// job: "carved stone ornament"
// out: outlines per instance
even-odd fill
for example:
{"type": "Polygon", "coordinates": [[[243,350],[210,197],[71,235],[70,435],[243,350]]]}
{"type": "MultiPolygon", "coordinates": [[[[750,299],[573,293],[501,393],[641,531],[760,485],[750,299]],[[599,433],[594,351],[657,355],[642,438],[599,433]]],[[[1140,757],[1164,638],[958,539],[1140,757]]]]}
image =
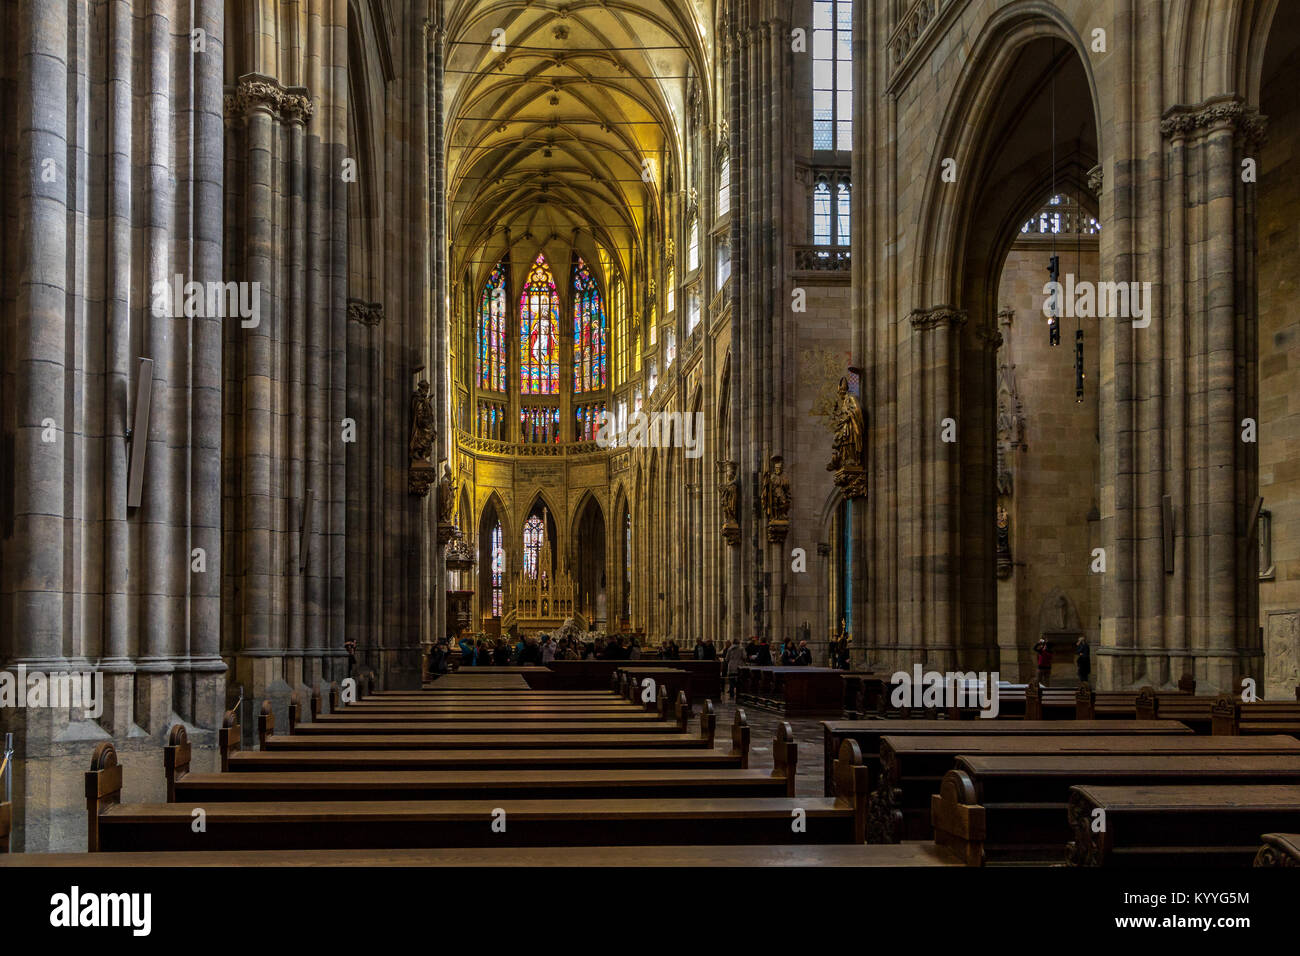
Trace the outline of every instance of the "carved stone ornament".
{"type": "Polygon", "coordinates": [[[1266,136],[1267,119],[1234,95],[1212,98],[1196,106],[1174,106],[1167,111],[1160,124],[1161,134],[1167,138],[1174,139],[1225,129],[1237,132],[1244,143],[1261,144],[1266,136]]]}
{"type": "Polygon", "coordinates": [[[426,497],[437,479],[437,471],[434,465],[426,461],[412,461],[408,477],[408,490],[410,494],[421,498],[426,497]]]}
{"type": "Polygon", "coordinates": [[[384,317],[384,306],[380,303],[372,303],[357,299],[349,299],[347,303],[348,319],[369,327],[379,326],[384,317]]]}
{"type": "Polygon", "coordinates": [[[426,381],[420,381],[417,386],[412,398],[412,422],[409,446],[409,457],[412,462],[428,461],[433,446],[435,417],[432,403],[429,397],[430,384],[426,381]]]}
{"type": "Polygon", "coordinates": [[[958,330],[967,322],[967,312],[947,306],[937,306],[929,309],[915,309],[910,315],[910,320],[913,328],[922,331],[934,329],[944,325],[948,325],[958,330]]]}
{"type": "Polygon", "coordinates": [[[273,78],[259,74],[247,74],[240,78],[234,92],[224,97],[225,112],[230,115],[247,115],[259,108],[292,121],[305,122],[313,116],[314,108],[309,92],[305,87],[285,87],[273,78]]]}

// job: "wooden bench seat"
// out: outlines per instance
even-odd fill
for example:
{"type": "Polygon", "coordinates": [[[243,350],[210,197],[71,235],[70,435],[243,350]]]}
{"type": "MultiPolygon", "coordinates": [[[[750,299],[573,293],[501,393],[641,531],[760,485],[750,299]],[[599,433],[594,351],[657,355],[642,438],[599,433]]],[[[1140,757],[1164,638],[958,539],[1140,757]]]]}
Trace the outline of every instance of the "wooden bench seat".
{"type": "Polygon", "coordinates": [[[190,773],[191,748],[183,725],[173,726],[164,753],[164,772],[168,802],[187,802],[198,806],[209,802],[354,800],[492,798],[671,797],[794,796],[797,749],[789,724],[781,724],[773,741],[773,771],[692,768],[584,768],[560,770],[553,767],[414,770],[352,770],[270,771],[254,773],[190,773]]]}
{"type": "Polygon", "coordinates": [[[932,833],[930,814],[932,795],[938,793],[943,776],[955,766],[957,756],[1033,754],[1082,755],[1132,754],[1139,755],[1176,754],[1300,754],[1300,741],[1287,737],[1133,736],[1026,737],[1008,736],[962,737],[884,736],[880,743],[880,777],[871,794],[869,832],[872,842],[896,842],[906,839],[928,839],[932,833]]]}
{"type": "MultiPolygon", "coordinates": [[[[700,716],[699,736],[683,732],[661,733],[579,733],[575,732],[519,734],[496,733],[484,734],[357,733],[311,734],[295,733],[297,704],[292,701],[289,708],[290,735],[275,735],[275,722],[269,702],[263,704],[256,731],[262,751],[362,751],[417,750],[431,752],[454,750],[469,751],[502,750],[573,750],[686,749],[713,750],[716,731],[716,717],[711,701],[705,701],[700,716]]],[[[221,766],[225,769],[231,755],[240,750],[241,733],[237,715],[232,710],[225,715],[218,737],[221,766]]],[[[737,711],[732,726],[733,751],[748,754],[750,732],[744,711],[737,711]]],[[[680,699],[676,709],[683,729],[692,715],[680,699]]]]}
{"type": "Polygon", "coordinates": [[[1036,683],[1031,683],[1025,688],[1023,720],[1074,720],[1077,703],[1076,692],[1073,688],[1058,688],[1044,687],[1036,683]]]}
{"type": "Polygon", "coordinates": [[[862,843],[864,831],[866,794],[858,789],[861,768],[847,751],[841,755],[840,788],[835,797],[665,798],[637,799],[482,799],[361,801],[209,802],[202,806],[204,826],[195,832],[196,808],[180,803],[120,804],[123,772],[111,743],[97,745],[86,778],[89,851],[216,850],[335,848],[542,846],[596,846],[862,843]]]}
{"type": "Polygon", "coordinates": [[[73,853],[23,853],[0,856],[0,868],[9,867],[384,867],[713,867],[891,867],[958,866],[958,859],[932,843],[905,843],[896,845],[816,844],[781,846],[648,846],[432,848],[414,849],[404,847],[381,850],[229,850],[73,853]]]}
{"type": "Polygon", "coordinates": [[[1263,835],[1263,844],[1257,852],[1253,865],[1257,867],[1300,867],[1300,833],[1269,833],[1263,835]]]}
{"type": "Polygon", "coordinates": [[[916,734],[932,736],[976,736],[997,735],[1020,736],[1139,735],[1191,735],[1191,729],[1174,721],[1134,721],[1114,722],[1076,721],[1068,723],[1057,721],[1003,721],[988,719],[961,722],[912,719],[912,720],[823,721],[824,747],[824,795],[830,795],[833,786],[834,760],[844,740],[851,739],[858,743],[871,776],[873,787],[879,776],[879,741],[886,734],[916,734]]]}
{"type": "Polygon", "coordinates": [[[1077,866],[1249,866],[1258,854],[1261,834],[1300,830],[1300,788],[1293,786],[1085,786],[1072,787],[1069,798],[1068,817],[1073,836],[1068,848],[1068,863],[1077,866]],[[1097,810],[1104,811],[1104,827],[1094,828],[1100,820],[1097,810]]]}
{"type": "Polygon", "coordinates": [[[944,775],[938,794],[931,796],[931,818],[936,840],[971,863],[1013,861],[1063,861],[1070,834],[1067,815],[1070,788],[1075,785],[1129,786],[1188,783],[1211,785],[1270,784],[1300,785],[1300,755],[1175,754],[1037,755],[968,755],[957,756],[954,768],[944,775]]]}
{"type": "Polygon", "coordinates": [[[546,750],[272,750],[240,752],[230,755],[227,770],[233,772],[335,770],[346,771],[395,770],[545,769],[623,769],[670,768],[745,769],[749,755],[736,752],[700,748],[592,750],[574,748],[546,750]]]}
{"type": "Polygon", "coordinates": [[[1245,703],[1227,694],[1220,694],[1211,709],[1211,732],[1216,735],[1267,734],[1283,733],[1300,737],[1300,701],[1258,701],[1245,703]]]}
{"type": "Polygon", "coordinates": [[[347,708],[338,713],[321,714],[312,722],[328,726],[344,724],[393,724],[458,722],[477,725],[498,723],[517,724],[543,723],[548,724],[568,723],[613,725],[661,723],[658,714],[639,709],[620,708],[616,710],[596,711],[585,709],[574,711],[555,710],[548,706],[535,710],[503,709],[466,712],[453,709],[446,711],[360,711],[347,708]]]}

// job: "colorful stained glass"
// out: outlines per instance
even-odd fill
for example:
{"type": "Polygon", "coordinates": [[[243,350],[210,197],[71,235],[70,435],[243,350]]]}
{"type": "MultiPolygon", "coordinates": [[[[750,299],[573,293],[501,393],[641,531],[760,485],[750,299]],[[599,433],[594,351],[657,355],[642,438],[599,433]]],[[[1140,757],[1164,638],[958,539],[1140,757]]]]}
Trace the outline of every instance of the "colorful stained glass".
{"type": "Polygon", "coordinates": [[[502,392],[506,390],[505,365],[506,270],[503,263],[499,263],[488,278],[481,296],[477,326],[477,384],[479,388],[502,392]]]}
{"type": "Polygon", "coordinates": [[[522,394],[557,394],[559,390],[558,294],[552,273],[542,253],[535,260],[524,287],[520,302],[521,350],[520,370],[522,394]]]}
{"type": "Polygon", "coordinates": [[[542,443],[557,443],[561,440],[559,422],[559,408],[551,406],[529,406],[520,409],[521,442],[535,444],[542,443]]]}
{"type": "Polygon", "coordinates": [[[533,514],[527,521],[524,527],[523,539],[524,549],[524,563],[526,574],[531,577],[537,577],[538,559],[544,534],[544,525],[541,517],[533,514]]]}
{"type": "Polygon", "coordinates": [[[490,538],[491,552],[491,592],[492,616],[497,617],[502,616],[503,606],[504,554],[502,548],[502,530],[499,522],[493,526],[490,538]]]}
{"type": "Polygon", "coordinates": [[[607,383],[606,319],[596,281],[584,261],[579,256],[573,274],[574,341],[574,393],[580,393],[603,389],[607,383]]]}
{"type": "Polygon", "coordinates": [[[576,441],[595,441],[606,414],[606,404],[602,402],[594,404],[577,406],[575,413],[576,441]]]}

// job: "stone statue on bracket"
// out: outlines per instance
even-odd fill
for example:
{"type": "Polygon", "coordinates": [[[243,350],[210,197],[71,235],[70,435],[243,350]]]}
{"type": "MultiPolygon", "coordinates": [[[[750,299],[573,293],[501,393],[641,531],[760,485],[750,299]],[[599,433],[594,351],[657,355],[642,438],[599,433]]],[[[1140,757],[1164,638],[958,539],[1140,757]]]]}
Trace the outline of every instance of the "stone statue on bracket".
{"type": "Polygon", "coordinates": [[[832,456],[826,470],[835,472],[834,482],[848,499],[864,497],[866,493],[866,474],[863,467],[864,449],[864,417],[860,402],[849,392],[847,378],[841,377],[831,420],[833,433],[832,456]]]}
{"type": "Polygon", "coordinates": [[[422,380],[418,384],[412,399],[412,423],[409,447],[410,461],[427,461],[433,448],[435,416],[432,403],[429,397],[430,386],[427,381],[422,380]]]}
{"type": "Polygon", "coordinates": [[[741,536],[738,521],[739,490],[736,461],[724,460],[719,463],[722,468],[722,479],[719,486],[721,508],[723,518],[722,535],[729,545],[737,545],[741,536]]]}
{"type": "Polygon", "coordinates": [[[442,474],[438,481],[438,496],[437,505],[438,509],[437,540],[440,545],[451,540],[456,535],[455,516],[455,498],[456,486],[451,471],[449,463],[444,461],[442,467],[442,474]]]}
{"type": "Polygon", "coordinates": [[[425,498],[436,479],[436,469],[429,459],[433,449],[435,426],[435,416],[432,402],[429,397],[429,382],[422,380],[418,384],[412,397],[411,406],[412,423],[408,448],[410,463],[410,470],[408,478],[408,490],[410,494],[425,498]]]}
{"type": "Polygon", "coordinates": [[[767,521],[767,536],[770,543],[783,543],[788,533],[791,501],[791,491],[789,479],[783,473],[783,456],[776,455],[770,458],[768,467],[764,469],[761,479],[761,502],[767,521]]]}

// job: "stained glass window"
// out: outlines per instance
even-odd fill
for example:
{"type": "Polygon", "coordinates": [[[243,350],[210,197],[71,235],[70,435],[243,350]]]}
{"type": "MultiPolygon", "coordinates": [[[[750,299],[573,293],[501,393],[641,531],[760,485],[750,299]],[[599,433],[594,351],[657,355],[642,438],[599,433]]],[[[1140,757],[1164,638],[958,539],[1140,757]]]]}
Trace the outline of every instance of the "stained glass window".
{"type": "Polygon", "coordinates": [[[579,256],[573,274],[574,341],[573,345],[574,367],[574,379],[573,388],[575,393],[594,391],[606,387],[607,381],[606,319],[596,281],[584,261],[579,256]]]}
{"type": "Polygon", "coordinates": [[[576,441],[595,441],[606,414],[606,403],[599,403],[577,406],[575,413],[576,441]]]}
{"type": "Polygon", "coordinates": [[[497,617],[502,616],[503,598],[503,583],[505,567],[505,560],[502,545],[502,530],[499,522],[494,525],[490,536],[491,556],[491,590],[492,616],[497,617]]]}
{"type": "Polygon", "coordinates": [[[521,441],[528,444],[555,443],[560,441],[559,416],[559,408],[552,406],[527,406],[520,409],[521,433],[521,441]]]}
{"type": "Polygon", "coordinates": [[[729,158],[725,153],[720,160],[718,171],[718,188],[716,218],[729,214],[730,190],[729,158]]]}
{"type": "Polygon", "coordinates": [[[544,534],[544,525],[541,517],[533,514],[527,521],[524,527],[523,537],[524,551],[524,565],[527,576],[537,577],[538,559],[544,534]]]}
{"type": "Polygon", "coordinates": [[[665,310],[666,314],[671,314],[675,309],[675,268],[670,256],[668,264],[665,292],[665,310]]]}
{"type": "Polygon", "coordinates": [[[505,392],[505,364],[506,269],[500,262],[488,278],[480,299],[477,327],[477,384],[479,388],[505,392]]]}
{"type": "Polygon", "coordinates": [[[543,254],[539,253],[528,276],[520,301],[521,351],[520,360],[521,394],[556,394],[559,390],[559,352],[558,329],[559,298],[553,276],[543,254]]]}
{"type": "Polygon", "coordinates": [[[497,440],[504,440],[505,406],[492,402],[479,401],[478,405],[477,436],[497,440]]]}
{"type": "Polygon", "coordinates": [[[688,271],[692,272],[699,268],[699,226],[698,219],[694,219],[690,222],[688,237],[688,261],[687,265],[688,271]]]}

